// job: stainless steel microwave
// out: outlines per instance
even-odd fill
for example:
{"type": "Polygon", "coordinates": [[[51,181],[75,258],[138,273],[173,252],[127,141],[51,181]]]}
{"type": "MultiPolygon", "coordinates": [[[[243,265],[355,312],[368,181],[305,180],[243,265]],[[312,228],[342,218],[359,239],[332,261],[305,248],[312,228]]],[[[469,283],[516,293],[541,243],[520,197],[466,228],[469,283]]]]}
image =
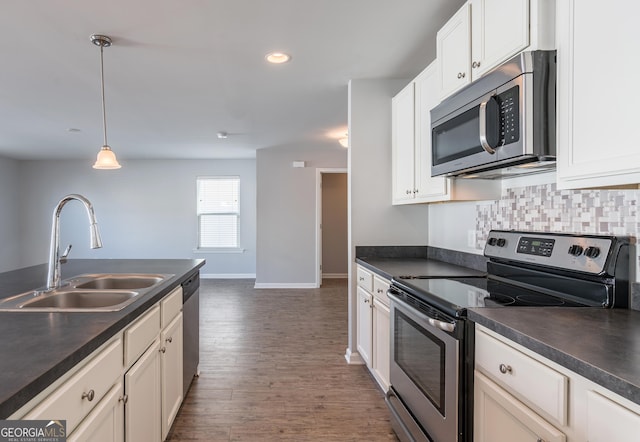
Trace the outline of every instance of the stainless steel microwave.
{"type": "Polygon", "coordinates": [[[493,70],[447,99],[431,110],[432,176],[440,175],[487,178],[498,178],[545,171],[555,167],[556,143],[555,119],[556,113],[556,51],[532,51],[521,53],[493,70]]]}

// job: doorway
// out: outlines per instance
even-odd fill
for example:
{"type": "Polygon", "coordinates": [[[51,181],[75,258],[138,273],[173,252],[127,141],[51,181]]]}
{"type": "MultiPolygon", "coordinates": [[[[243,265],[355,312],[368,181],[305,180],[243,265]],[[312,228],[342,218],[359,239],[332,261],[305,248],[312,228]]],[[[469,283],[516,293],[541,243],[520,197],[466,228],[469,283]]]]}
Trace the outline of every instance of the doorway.
{"type": "Polygon", "coordinates": [[[316,184],[316,287],[320,287],[324,278],[346,278],[348,273],[348,206],[347,169],[317,169],[316,184]]]}

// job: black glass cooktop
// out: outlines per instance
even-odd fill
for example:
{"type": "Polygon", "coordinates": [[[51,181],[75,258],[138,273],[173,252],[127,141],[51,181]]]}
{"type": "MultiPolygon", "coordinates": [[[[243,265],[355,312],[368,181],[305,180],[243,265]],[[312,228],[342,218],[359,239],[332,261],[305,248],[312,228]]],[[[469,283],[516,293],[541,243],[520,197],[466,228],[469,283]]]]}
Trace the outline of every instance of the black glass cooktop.
{"type": "Polygon", "coordinates": [[[515,286],[486,278],[430,279],[411,277],[398,277],[393,280],[395,285],[429,304],[441,309],[447,313],[457,317],[466,316],[466,309],[481,307],[535,306],[568,306],[573,307],[586,305],[568,299],[515,286]]]}

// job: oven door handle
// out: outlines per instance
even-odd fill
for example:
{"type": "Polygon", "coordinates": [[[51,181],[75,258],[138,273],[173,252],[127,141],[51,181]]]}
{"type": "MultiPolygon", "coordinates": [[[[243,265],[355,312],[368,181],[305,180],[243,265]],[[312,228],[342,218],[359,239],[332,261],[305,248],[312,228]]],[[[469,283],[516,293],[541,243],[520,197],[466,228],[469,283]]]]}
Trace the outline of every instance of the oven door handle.
{"type": "MultiPolygon", "coordinates": [[[[456,323],[454,322],[443,321],[432,317],[412,307],[413,312],[427,321],[429,325],[435,328],[451,333],[455,332],[456,328],[456,323]]],[[[398,297],[399,292],[396,288],[390,287],[387,292],[387,295],[395,301],[403,305],[407,305],[402,299],[398,297]]]]}

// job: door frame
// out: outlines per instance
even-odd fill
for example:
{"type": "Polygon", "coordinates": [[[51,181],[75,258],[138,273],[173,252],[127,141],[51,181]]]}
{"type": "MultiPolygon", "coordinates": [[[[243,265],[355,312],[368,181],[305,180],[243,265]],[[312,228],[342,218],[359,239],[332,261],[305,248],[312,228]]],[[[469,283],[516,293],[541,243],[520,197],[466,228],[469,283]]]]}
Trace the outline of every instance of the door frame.
{"type": "Polygon", "coordinates": [[[315,223],[316,251],[315,284],[316,288],[320,288],[322,281],[322,273],[321,269],[322,261],[322,231],[321,227],[322,219],[322,174],[337,173],[344,173],[348,175],[348,168],[316,168],[316,218],[315,223]]]}

